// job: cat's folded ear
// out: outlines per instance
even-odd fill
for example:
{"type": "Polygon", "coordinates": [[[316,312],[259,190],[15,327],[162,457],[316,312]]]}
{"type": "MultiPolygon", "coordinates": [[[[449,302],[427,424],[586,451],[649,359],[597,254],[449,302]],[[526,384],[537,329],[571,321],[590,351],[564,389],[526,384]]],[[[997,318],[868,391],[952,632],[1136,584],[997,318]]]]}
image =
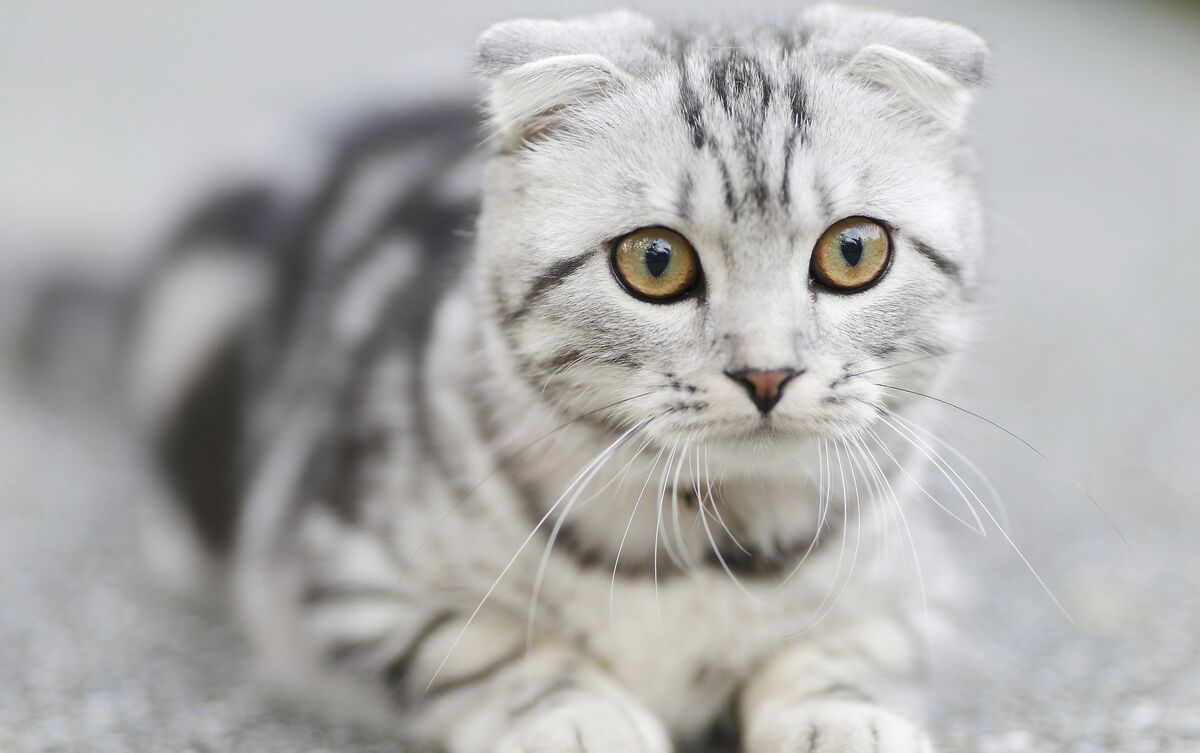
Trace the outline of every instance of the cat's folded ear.
{"type": "Polygon", "coordinates": [[[898,105],[940,127],[956,132],[961,129],[970,105],[972,89],[982,85],[986,75],[988,48],[983,39],[972,31],[954,24],[925,18],[900,16],[884,12],[854,9],[833,5],[820,5],[804,14],[804,25],[814,46],[854,76],[895,95],[898,105]]]}
{"type": "Polygon", "coordinates": [[[606,95],[627,83],[632,73],[644,67],[647,61],[647,40],[653,31],[653,24],[646,18],[628,11],[618,11],[601,15],[564,21],[520,19],[496,24],[482,34],[477,45],[477,71],[491,83],[487,102],[491,124],[507,150],[537,141],[570,124],[571,107],[606,95]]]}

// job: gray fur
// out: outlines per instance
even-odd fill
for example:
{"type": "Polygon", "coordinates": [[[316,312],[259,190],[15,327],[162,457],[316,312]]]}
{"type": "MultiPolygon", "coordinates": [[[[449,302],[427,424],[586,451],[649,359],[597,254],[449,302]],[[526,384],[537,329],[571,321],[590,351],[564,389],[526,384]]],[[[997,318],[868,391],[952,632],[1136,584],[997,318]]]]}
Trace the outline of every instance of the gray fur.
{"type": "MultiPolygon", "coordinates": [[[[190,389],[237,367],[240,411],[214,435],[237,445],[238,528],[228,555],[235,600],[267,670],[356,714],[453,753],[581,750],[666,753],[676,741],[696,738],[736,706],[747,753],[926,750],[923,735],[889,708],[916,661],[910,598],[893,548],[879,545],[900,512],[915,517],[916,473],[896,470],[909,457],[887,411],[908,416],[913,408],[867,375],[886,368],[917,390],[940,382],[947,360],[904,361],[959,350],[969,333],[968,301],[982,250],[979,208],[963,164],[960,128],[971,88],[982,80],[986,49],[975,35],[950,24],[826,6],[804,12],[792,27],[665,30],[628,11],[573,21],[512,21],[492,27],[478,43],[478,70],[489,82],[489,129],[499,137],[491,158],[472,151],[474,125],[456,112],[389,118],[350,139],[317,184],[269,196],[270,222],[230,241],[260,285],[239,322],[147,301],[143,320],[159,322],[138,338],[147,424],[156,429],[200,397],[190,389]],[[670,304],[629,296],[609,265],[614,242],[632,229],[666,226],[690,239],[704,273],[695,293],[670,304]],[[851,215],[873,217],[891,229],[893,261],[878,285],[851,295],[824,290],[810,278],[811,251],[826,227],[851,215]],[[750,368],[796,373],[768,417],[731,376],[750,368]],[[206,344],[186,385],[155,385],[156,363],[171,363],[191,337],[206,344]],[[465,180],[481,185],[482,204],[454,192],[465,180]],[[172,315],[182,323],[173,338],[162,335],[172,315]]],[[[182,496],[197,511],[212,503],[190,486],[182,496]]]]}

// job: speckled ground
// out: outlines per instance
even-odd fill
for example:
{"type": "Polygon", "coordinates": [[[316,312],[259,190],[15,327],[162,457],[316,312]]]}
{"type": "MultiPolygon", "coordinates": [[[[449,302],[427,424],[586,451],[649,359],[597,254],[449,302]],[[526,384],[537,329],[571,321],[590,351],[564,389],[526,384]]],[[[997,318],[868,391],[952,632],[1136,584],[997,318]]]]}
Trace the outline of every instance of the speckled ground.
{"type": "MultiPolygon", "coordinates": [[[[984,333],[950,398],[999,421],[1041,447],[1062,469],[1049,466],[1010,437],[946,408],[946,433],[991,475],[1008,506],[1012,538],[1074,619],[1063,616],[1003,537],[954,532],[960,560],[978,595],[960,620],[968,639],[960,649],[938,648],[933,726],[948,753],[1200,752],[1200,389],[1200,311],[1194,285],[1200,274],[1195,228],[1200,182],[1200,21],[1168,6],[1098,2],[912,2],[899,5],[970,22],[992,40],[997,68],[976,122],[992,236],[984,333]],[[1094,494],[1131,544],[1126,547],[1069,479],[1074,476],[1094,494]]],[[[133,511],[155,494],[122,445],[101,429],[72,421],[61,407],[39,406],[0,389],[0,752],[74,751],[235,753],[396,751],[393,743],[313,721],[309,714],[274,703],[248,678],[245,649],[218,613],[167,595],[144,572],[137,552],[133,511]]],[[[502,7],[429,22],[463,44],[487,16],[556,12],[556,8],[507,2],[502,7]]],[[[319,4],[297,4],[296,27],[321,29],[319,4]]],[[[296,60],[284,75],[295,78],[333,64],[329,60],[296,60]]],[[[150,196],[158,186],[132,181],[133,199],[150,196]]],[[[196,92],[219,109],[221,89],[196,92]]],[[[382,46],[384,39],[364,33],[359,47],[382,46]]],[[[790,3],[763,4],[763,13],[784,13],[790,3]]],[[[33,144],[33,125],[10,143],[33,144]]],[[[113,130],[113,149],[132,148],[113,130]]],[[[67,133],[42,129],[47,144],[67,133]]],[[[70,165],[87,185],[86,166],[70,165]]]]}
{"type": "MultiPolygon", "coordinates": [[[[0,478],[6,479],[0,518],[0,749],[9,753],[64,751],[193,751],[197,753],[261,753],[309,751],[368,753],[397,750],[394,742],[321,723],[266,696],[246,672],[248,657],[237,635],[218,610],[167,594],[142,568],[133,524],[136,504],[155,495],[118,441],[56,417],[46,408],[9,400],[0,407],[0,478]],[[39,482],[14,488],[10,480],[25,476],[38,468],[39,482]]],[[[1004,546],[963,531],[961,562],[979,587],[979,599],[963,618],[969,649],[940,657],[933,682],[936,729],[946,751],[966,753],[1200,751],[1200,595],[1195,587],[1198,564],[1195,518],[1123,527],[1136,546],[1132,555],[1078,501],[1077,511],[1032,528],[1051,540],[1041,547],[1038,568],[1076,620],[1071,625],[1004,546]],[[1063,535],[1082,519],[1088,535],[1063,535]]],[[[1010,515],[1019,520],[1031,513],[1010,503],[1010,515]]]]}

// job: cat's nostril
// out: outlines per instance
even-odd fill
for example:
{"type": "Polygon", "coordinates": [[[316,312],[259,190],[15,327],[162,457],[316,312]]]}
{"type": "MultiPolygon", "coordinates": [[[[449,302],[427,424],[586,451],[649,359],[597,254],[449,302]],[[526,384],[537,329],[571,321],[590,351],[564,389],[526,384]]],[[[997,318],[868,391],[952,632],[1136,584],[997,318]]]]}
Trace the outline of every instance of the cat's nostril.
{"type": "Polygon", "coordinates": [[[729,377],[743,386],[754,403],[761,413],[765,415],[771,411],[781,398],[786,384],[793,379],[803,373],[803,370],[785,369],[765,370],[747,369],[734,372],[725,372],[729,377]]]}

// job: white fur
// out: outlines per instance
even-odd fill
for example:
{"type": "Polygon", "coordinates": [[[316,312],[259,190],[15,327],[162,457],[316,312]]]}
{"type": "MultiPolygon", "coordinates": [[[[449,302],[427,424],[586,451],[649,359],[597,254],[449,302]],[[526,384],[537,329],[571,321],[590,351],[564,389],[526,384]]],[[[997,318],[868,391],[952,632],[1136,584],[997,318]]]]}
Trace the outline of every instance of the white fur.
{"type": "Polygon", "coordinates": [[[618,86],[625,76],[599,55],[569,55],[529,63],[496,76],[491,106],[493,119],[500,124],[499,136],[510,148],[543,136],[557,124],[572,120],[563,110],[599,97],[618,86]]]}
{"type": "MultiPolygon", "coordinates": [[[[918,521],[935,506],[920,493],[921,469],[877,407],[912,416],[913,406],[868,376],[878,370],[914,389],[936,389],[948,373],[949,357],[902,367],[907,358],[959,350],[971,332],[968,302],[982,255],[981,221],[960,135],[970,87],[979,83],[987,50],[977,36],[949,24],[825,6],[804,13],[794,29],[691,31],[688,46],[630,12],[564,22],[518,21],[498,25],[481,37],[479,69],[491,83],[487,109],[502,146],[489,167],[472,265],[439,307],[425,360],[390,354],[366,380],[367,418],[391,432],[367,484],[364,519],[349,524],[317,511],[293,525],[311,448],[341,424],[334,404],[289,393],[269,400],[265,452],[250,495],[239,552],[238,600],[267,664],[373,717],[456,753],[559,751],[666,753],[675,742],[701,734],[731,704],[738,708],[746,753],[925,752],[928,740],[897,712],[909,704],[922,627],[920,557],[937,551],[918,521]],[[615,281],[608,259],[613,240],[639,227],[668,226],[690,239],[703,269],[702,295],[665,305],[634,298],[615,281]],[[877,285],[852,295],[822,289],[810,279],[811,250],[830,224],[852,215],[876,218],[891,228],[893,262],[877,285]],[[801,370],[766,420],[728,373],[749,368],[801,370]],[[396,709],[377,688],[384,664],[413,640],[396,709]],[[304,605],[304,589],[330,582],[364,587],[353,601],[304,605]],[[781,567],[734,572],[735,542],[781,567]],[[351,641],[351,665],[330,670],[323,650],[351,641]],[[873,700],[842,697],[849,686],[873,700]]],[[[418,254],[406,247],[366,265],[331,311],[334,338],[359,340],[418,254]]],[[[326,239],[336,245],[356,237],[351,213],[326,239]]],[[[347,353],[336,341],[308,365],[327,366],[347,353]]],[[[368,175],[360,198],[369,216],[380,207],[368,175]]]]}
{"type": "Polygon", "coordinates": [[[910,54],[884,45],[870,45],[857,53],[847,66],[853,73],[894,93],[917,111],[927,113],[937,122],[954,132],[961,129],[969,104],[969,96],[962,84],[946,73],[910,54]]]}
{"type": "Polygon", "coordinates": [[[135,407],[140,424],[152,430],[175,408],[182,392],[213,355],[213,351],[228,338],[232,329],[245,319],[262,298],[264,280],[260,269],[236,249],[219,248],[215,249],[196,248],[153,290],[143,305],[136,345],[139,355],[132,377],[131,394],[136,396],[135,407]]]}

